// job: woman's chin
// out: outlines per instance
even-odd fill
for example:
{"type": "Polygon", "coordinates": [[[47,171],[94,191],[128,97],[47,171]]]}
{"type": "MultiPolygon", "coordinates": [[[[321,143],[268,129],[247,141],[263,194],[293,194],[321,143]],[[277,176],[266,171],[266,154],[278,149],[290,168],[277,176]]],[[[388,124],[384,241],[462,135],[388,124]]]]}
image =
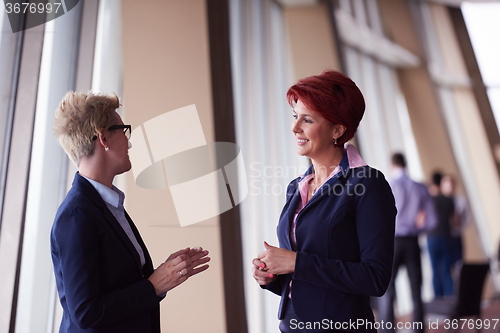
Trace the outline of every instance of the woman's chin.
{"type": "Polygon", "coordinates": [[[302,156],[309,157],[307,151],[302,150],[304,149],[298,148],[297,151],[296,151],[298,155],[302,156]]]}
{"type": "Polygon", "coordinates": [[[130,160],[127,165],[124,165],[122,169],[120,169],[118,173],[117,174],[117,175],[122,174],[131,170],[131,165],[130,160]]]}

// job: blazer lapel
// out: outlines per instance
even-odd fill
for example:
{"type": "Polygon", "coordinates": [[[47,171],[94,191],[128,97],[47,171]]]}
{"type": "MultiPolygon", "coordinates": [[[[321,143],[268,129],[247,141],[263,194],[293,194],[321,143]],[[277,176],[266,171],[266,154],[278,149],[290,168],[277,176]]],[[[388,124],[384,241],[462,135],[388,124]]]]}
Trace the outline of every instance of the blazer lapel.
{"type": "MultiPolygon", "coordinates": [[[[142,271],[139,254],[132,243],[122,227],[108,208],[106,204],[99,194],[92,185],[84,178],[77,173],[74,180],[73,185],[75,187],[80,191],[84,193],[93,201],[95,205],[101,209],[103,216],[106,221],[114,231],[117,236],[124,244],[136,262],[137,266],[142,274],[142,271]]],[[[132,228],[134,235],[137,231],[132,228]]],[[[141,246],[144,250],[143,244],[141,239],[141,246]]],[[[124,215],[128,218],[126,219],[129,220],[128,215],[124,215]]]]}
{"type": "MultiPolygon", "coordinates": [[[[290,236],[290,232],[293,224],[293,220],[295,215],[295,210],[297,206],[301,199],[300,192],[299,194],[298,186],[296,186],[295,190],[288,201],[288,208],[285,212],[286,216],[283,216],[283,220],[287,223],[283,223],[282,238],[283,246],[287,249],[292,250],[292,246],[290,236]]],[[[296,184],[298,184],[298,180],[297,182],[296,184]]]]}
{"type": "MultiPolygon", "coordinates": [[[[125,209],[125,216],[135,236],[138,243],[141,247],[142,248],[145,259],[145,263],[143,271],[144,271],[144,275],[149,277],[149,275],[151,275],[154,270],[152,260],[144,242],[143,241],[137,228],[128,214],[125,209]]],[[[139,265],[140,263],[140,258],[139,260],[139,265]]],[[[137,257],[139,258],[139,254],[137,257]]]]}
{"type": "Polygon", "coordinates": [[[116,219],[109,209],[105,206],[102,211],[106,221],[113,229],[117,235],[127,248],[130,253],[133,257],[139,270],[142,274],[142,269],[139,254],[130,239],[125,232],[123,228],[116,219]]]}
{"type": "Polygon", "coordinates": [[[292,250],[292,246],[290,236],[290,232],[293,224],[293,220],[295,215],[295,211],[301,199],[298,185],[301,180],[307,175],[311,173],[313,169],[312,164],[301,178],[299,177],[293,180],[287,189],[287,197],[283,212],[278,225],[278,234],[280,243],[280,247],[292,250]]]}

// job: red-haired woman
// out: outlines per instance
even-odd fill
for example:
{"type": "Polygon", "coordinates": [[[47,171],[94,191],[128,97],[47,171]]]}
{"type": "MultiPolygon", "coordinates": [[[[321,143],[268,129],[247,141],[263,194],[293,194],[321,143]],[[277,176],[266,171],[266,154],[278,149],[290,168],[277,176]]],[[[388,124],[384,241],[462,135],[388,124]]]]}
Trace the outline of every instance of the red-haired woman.
{"type": "Polygon", "coordinates": [[[391,277],[394,244],[395,204],[391,190],[382,173],[366,165],[353,145],[347,143],[354,135],[364,113],[365,105],[363,95],[353,81],[339,72],[327,71],[320,75],[307,77],[291,87],[287,93],[288,102],[293,108],[294,123],[291,128],[296,140],[298,154],[309,157],[312,163],[304,175],[293,180],[288,186],[286,203],[281,214],[277,230],[280,248],[264,243],[266,250],[253,260],[253,274],[256,281],[263,287],[281,296],[279,314],[281,332],[318,332],[343,331],[376,332],[379,324],[375,324],[369,296],[381,296],[385,293],[391,277]]]}

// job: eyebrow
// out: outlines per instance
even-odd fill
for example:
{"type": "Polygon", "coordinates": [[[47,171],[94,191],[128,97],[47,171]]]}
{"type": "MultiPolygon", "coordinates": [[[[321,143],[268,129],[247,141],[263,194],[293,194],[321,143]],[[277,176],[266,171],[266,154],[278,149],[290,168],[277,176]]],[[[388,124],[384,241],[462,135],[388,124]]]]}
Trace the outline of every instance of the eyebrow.
{"type": "MultiPolygon", "coordinates": [[[[300,114],[303,116],[308,116],[312,117],[312,115],[308,114],[300,114]]],[[[296,113],[298,113],[294,110],[293,108],[293,112],[296,113]]]]}

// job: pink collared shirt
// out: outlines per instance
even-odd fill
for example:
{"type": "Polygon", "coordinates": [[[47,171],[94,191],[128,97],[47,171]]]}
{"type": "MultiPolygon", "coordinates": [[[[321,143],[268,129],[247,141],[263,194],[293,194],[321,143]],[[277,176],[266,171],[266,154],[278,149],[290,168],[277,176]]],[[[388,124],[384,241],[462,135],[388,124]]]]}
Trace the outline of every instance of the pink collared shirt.
{"type": "MultiPolygon", "coordinates": [[[[294,215],[293,223],[292,227],[290,231],[290,236],[292,244],[292,247],[295,251],[297,248],[296,237],[295,233],[296,225],[296,220],[299,213],[304,208],[308,201],[309,186],[308,185],[311,180],[314,179],[314,173],[311,173],[303,178],[298,185],[299,192],[301,196],[301,201],[298,205],[294,215]]],[[[361,157],[358,151],[355,146],[349,143],[344,143],[344,149],[347,153],[348,163],[350,169],[367,165],[361,157]]],[[[340,166],[337,166],[331,173],[318,189],[339,172],[340,172],[340,166]]],[[[318,190],[311,198],[319,192],[318,190]]]]}

